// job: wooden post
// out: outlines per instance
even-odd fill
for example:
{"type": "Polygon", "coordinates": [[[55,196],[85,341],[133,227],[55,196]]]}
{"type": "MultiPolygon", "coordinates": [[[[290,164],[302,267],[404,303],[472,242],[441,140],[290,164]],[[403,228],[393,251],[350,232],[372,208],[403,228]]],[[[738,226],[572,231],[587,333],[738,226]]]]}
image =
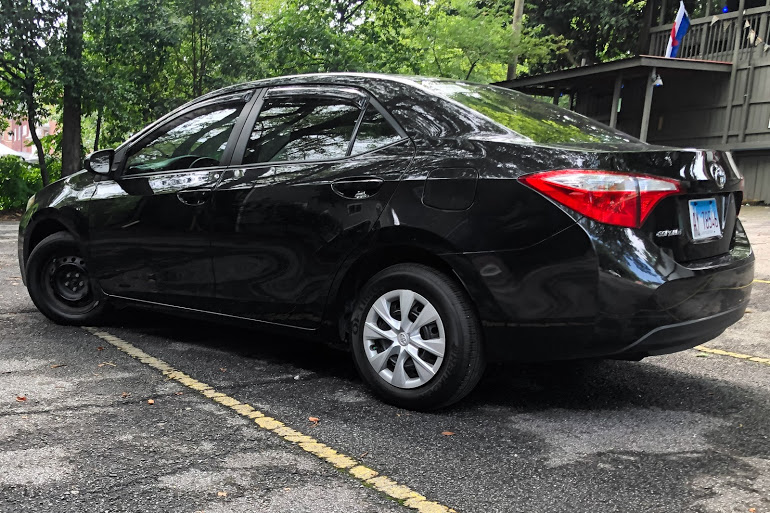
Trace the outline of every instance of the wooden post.
{"type": "MultiPolygon", "coordinates": [[[[699,49],[698,58],[702,59],[705,57],[706,53],[707,38],[708,34],[712,28],[710,22],[708,23],[704,23],[701,29],[701,36],[699,49]]],[[[706,2],[706,6],[704,18],[708,18],[711,12],[711,2],[710,0],[706,2]]]]}
{"type": "Polygon", "coordinates": [[[619,101],[620,103],[620,97],[623,79],[622,72],[616,78],[615,82],[614,87],[610,119],[609,127],[616,128],[617,124],[619,101]]]}
{"type": "Polygon", "coordinates": [[[735,90],[737,76],[738,60],[742,36],[744,31],[743,24],[744,20],[745,0],[740,0],[739,7],[732,59],[732,68],[729,82],[727,103],[722,138],[721,142],[724,144],[728,141],[732,113],[733,101],[735,90]]]}
{"type": "Polygon", "coordinates": [[[657,68],[653,67],[650,75],[647,75],[645,85],[646,86],[640,133],[639,139],[645,143],[647,140],[653,94],[655,77],[657,76],[657,68]]]}
{"type": "Polygon", "coordinates": [[[558,105],[561,94],[561,89],[557,87],[555,89],[554,87],[553,98],[553,103],[554,105],[558,105]]]}
{"type": "MultiPolygon", "coordinates": [[[[764,38],[763,36],[767,34],[768,20],[768,12],[763,12],[760,18],[759,30],[756,32],[756,36],[764,38]]],[[[750,51],[755,52],[754,47],[750,51]]],[[[765,40],[763,43],[767,43],[765,40]]],[[[756,46],[756,39],[755,44],[756,46]]],[[[770,2],[770,0],[767,1],[770,2]]],[[[764,45],[759,45],[762,46],[764,45]]]]}
{"type": "MultiPolygon", "coordinates": [[[[753,80],[755,67],[751,63],[747,71],[747,78],[742,113],[742,120],[738,142],[745,142],[749,116],[749,111],[753,89],[753,80]]],[[[753,52],[753,48],[750,50],[753,52]]]]}
{"type": "Polygon", "coordinates": [[[524,6],[524,0],[515,0],[514,5],[514,12],[512,22],[512,45],[516,46],[515,50],[508,65],[507,74],[507,80],[510,81],[515,79],[517,75],[517,71],[516,71],[519,55],[518,47],[520,43],[522,28],[522,21],[524,6]]]}
{"type": "Polygon", "coordinates": [[[658,25],[661,26],[665,24],[666,23],[665,16],[667,8],[667,0],[662,0],[661,3],[661,9],[659,15],[658,25]]]}

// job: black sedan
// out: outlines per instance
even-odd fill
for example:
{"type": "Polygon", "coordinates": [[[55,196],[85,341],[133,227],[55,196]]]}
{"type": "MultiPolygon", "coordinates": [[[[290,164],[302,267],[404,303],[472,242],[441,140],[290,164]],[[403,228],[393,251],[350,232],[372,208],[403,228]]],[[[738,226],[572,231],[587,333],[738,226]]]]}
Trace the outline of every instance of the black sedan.
{"type": "Polygon", "coordinates": [[[94,323],[109,305],[132,305],[273,328],[348,344],[363,380],[385,400],[407,408],[431,409],[457,402],[477,385],[487,361],[599,358],[635,359],[686,349],[716,336],[742,317],[749,300],[755,258],[739,219],[743,180],[728,152],[654,147],[574,113],[498,87],[437,79],[361,74],[330,74],[276,78],[225,88],[190,102],[152,124],[115,149],[92,153],[84,171],[52,184],[31,198],[19,232],[19,261],[31,298],[42,313],[60,324],[94,323]]]}

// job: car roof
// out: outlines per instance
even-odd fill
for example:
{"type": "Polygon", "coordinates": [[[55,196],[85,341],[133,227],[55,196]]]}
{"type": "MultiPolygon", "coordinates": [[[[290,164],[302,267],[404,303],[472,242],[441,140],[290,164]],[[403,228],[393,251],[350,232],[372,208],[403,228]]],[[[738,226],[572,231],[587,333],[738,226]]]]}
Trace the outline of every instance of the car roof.
{"type": "MultiPolygon", "coordinates": [[[[332,73],[313,73],[290,75],[268,78],[236,84],[212,91],[192,101],[200,101],[200,100],[247,89],[294,84],[326,83],[344,85],[359,85],[368,81],[389,81],[419,87],[419,77],[408,75],[350,72],[336,72],[332,73]]],[[[443,79],[434,79],[438,80],[451,80],[443,79]]]]}
{"type": "MultiPolygon", "coordinates": [[[[397,116],[387,105],[392,98],[397,105],[405,95],[414,99],[421,98],[425,100],[429,98],[446,103],[443,110],[454,102],[440,93],[429,89],[422,84],[424,80],[447,82],[459,82],[451,79],[391,74],[346,72],[315,73],[281,76],[236,84],[212,91],[194,99],[178,107],[130,138],[125,144],[140,138],[173,115],[207,101],[231,94],[260,88],[293,85],[327,85],[356,87],[366,90],[388,109],[390,114],[394,116],[409,136],[424,131],[425,127],[415,126],[415,112],[410,112],[408,116],[397,116]]],[[[438,127],[439,133],[463,133],[469,131],[471,127],[464,127],[446,117],[446,113],[442,113],[437,108],[431,111],[439,116],[430,118],[434,125],[431,129],[438,127]]],[[[457,108],[463,111],[463,118],[481,117],[478,113],[457,103],[457,108]]],[[[500,130],[508,131],[501,126],[500,130]]]]}
{"type": "Polygon", "coordinates": [[[119,146],[120,149],[141,138],[171,117],[202,102],[230,94],[259,88],[286,85],[325,84],[356,86],[366,88],[367,85],[382,84],[388,81],[420,89],[429,94],[433,94],[421,87],[414,76],[366,73],[340,72],[338,73],[314,73],[290,75],[268,78],[235,84],[211,91],[193,99],[175,108],[135,133],[119,146]]]}

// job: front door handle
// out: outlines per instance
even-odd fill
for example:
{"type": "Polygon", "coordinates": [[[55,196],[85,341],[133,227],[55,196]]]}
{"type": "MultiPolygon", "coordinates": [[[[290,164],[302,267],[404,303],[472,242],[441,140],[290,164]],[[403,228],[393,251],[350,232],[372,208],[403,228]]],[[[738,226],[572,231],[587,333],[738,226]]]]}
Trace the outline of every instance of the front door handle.
{"type": "Polygon", "coordinates": [[[364,199],[375,195],[381,188],[383,184],[383,180],[379,178],[346,178],[335,181],[331,185],[332,190],[337,194],[345,198],[352,199],[364,199]]]}
{"type": "Polygon", "coordinates": [[[189,189],[177,192],[177,198],[182,203],[191,206],[199,206],[204,204],[210,199],[212,192],[210,189],[189,189]]]}

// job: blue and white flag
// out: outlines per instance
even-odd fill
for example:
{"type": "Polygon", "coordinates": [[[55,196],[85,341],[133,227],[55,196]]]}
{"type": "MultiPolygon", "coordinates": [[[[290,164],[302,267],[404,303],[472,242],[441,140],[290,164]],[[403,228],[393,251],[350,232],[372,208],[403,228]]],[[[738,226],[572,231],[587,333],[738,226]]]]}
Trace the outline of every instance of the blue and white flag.
{"type": "Polygon", "coordinates": [[[690,27],[690,19],[685,7],[684,2],[680,0],[680,6],[673,26],[667,47],[665,57],[676,58],[678,54],[680,43],[690,27]]]}

